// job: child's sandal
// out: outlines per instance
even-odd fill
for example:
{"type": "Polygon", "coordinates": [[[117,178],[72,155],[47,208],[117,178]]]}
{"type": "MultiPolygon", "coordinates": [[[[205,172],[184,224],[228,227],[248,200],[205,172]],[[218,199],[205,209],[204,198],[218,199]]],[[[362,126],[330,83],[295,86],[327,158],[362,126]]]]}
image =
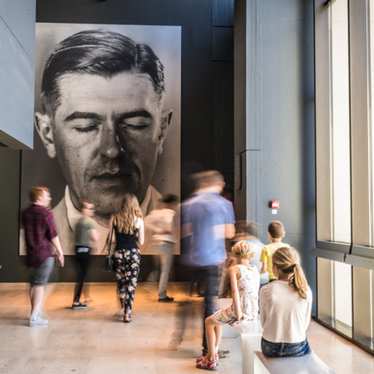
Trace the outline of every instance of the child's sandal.
{"type": "MultiPolygon", "coordinates": [[[[196,363],[198,363],[207,358],[207,356],[206,355],[202,355],[196,358],[196,363]]],[[[218,364],[219,357],[220,359],[218,352],[216,355],[216,360],[218,364]]]]}
{"type": "Polygon", "coordinates": [[[218,360],[216,359],[210,360],[205,356],[203,360],[202,360],[196,364],[196,368],[213,371],[217,370],[218,362],[218,360]]]}
{"type": "Polygon", "coordinates": [[[200,362],[205,359],[206,356],[202,355],[196,358],[196,364],[200,362]]]}

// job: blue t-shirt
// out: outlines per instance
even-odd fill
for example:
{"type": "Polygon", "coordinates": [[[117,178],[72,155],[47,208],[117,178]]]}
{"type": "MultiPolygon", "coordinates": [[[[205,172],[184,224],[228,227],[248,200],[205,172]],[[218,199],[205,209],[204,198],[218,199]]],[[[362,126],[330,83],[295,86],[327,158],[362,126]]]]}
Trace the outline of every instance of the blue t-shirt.
{"type": "Polygon", "coordinates": [[[217,193],[203,192],[195,195],[186,201],[182,206],[182,223],[183,227],[188,227],[189,234],[183,238],[183,253],[182,258],[185,264],[195,266],[209,266],[221,264],[225,261],[226,257],[225,241],[224,234],[217,237],[218,225],[235,224],[234,213],[232,203],[217,193]]]}

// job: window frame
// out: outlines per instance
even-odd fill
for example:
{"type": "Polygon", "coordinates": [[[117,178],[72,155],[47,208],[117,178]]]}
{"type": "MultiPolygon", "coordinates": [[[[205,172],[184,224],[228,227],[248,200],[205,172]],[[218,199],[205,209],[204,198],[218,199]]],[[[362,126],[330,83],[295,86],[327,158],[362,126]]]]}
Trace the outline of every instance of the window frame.
{"type": "Polygon", "coordinates": [[[316,300],[318,312],[330,307],[318,305],[322,301],[326,302],[326,295],[322,295],[320,301],[318,291],[323,285],[319,284],[319,272],[327,269],[319,268],[320,258],[344,263],[351,266],[352,284],[352,338],[346,335],[327,322],[317,316],[318,322],[346,338],[368,352],[374,355],[374,175],[374,138],[374,68],[374,42],[371,49],[371,37],[374,37],[374,18],[374,7],[374,0],[348,0],[349,100],[350,133],[351,235],[351,243],[344,243],[327,240],[321,240],[320,229],[321,222],[327,226],[322,228],[325,237],[331,237],[331,201],[333,197],[321,181],[330,186],[331,166],[326,164],[328,153],[321,144],[328,145],[331,137],[330,129],[331,91],[331,69],[330,18],[329,2],[321,0],[314,0],[315,52],[315,90],[316,136],[315,140],[316,160],[316,245],[314,251],[317,279],[317,291],[316,300]],[[363,343],[359,335],[370,328],[370,343],[363,343]],[[327,140],[317,138],[318,131],[325,133],[327,140]],[[325,169],[322,173],[317,167],[322,164],[325,169]],[[324,196],[318,195],[322,192],[324,196]]]}
{"type": "Polygon", "coordinates": [[[374,114],[370,112],[370,89],[367,82],[370,78],[370,55],[369,0],[354,1],[348,0],[349,88],[350,122],[350,148],[351,218],[351,243],[345,243],[320,239],[324,237],[332,237],[331,203],[333,199],[331,192],[330,150],[331,138],[330,124],[331,116],[331,43],[325,35],[330,35],[330,15],[329,4],[322,0],[314,0],[315,10],[314,14],[315,36],[315,54],[316,98],[315,102],[316,122],[316,225],[316,247],[313,252],[314,256],[342,262],[352,265],[374,269],[374,245],[369,245],[373,234],[372,221],[374,225],[374,209],[370,206],[374,203],[371,199],[372,183],[370,170],[370,116],[374,114]]]}

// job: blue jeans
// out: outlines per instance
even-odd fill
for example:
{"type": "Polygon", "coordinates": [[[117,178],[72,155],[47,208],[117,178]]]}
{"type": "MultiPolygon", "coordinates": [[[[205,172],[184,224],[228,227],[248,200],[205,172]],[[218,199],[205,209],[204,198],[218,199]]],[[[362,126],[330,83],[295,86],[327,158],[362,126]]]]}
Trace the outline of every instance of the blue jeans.
{"type": "Polygon", "coordinates": [[[195,274],[196,278],[202,282],[204,289],[204,303],[203,326],[203,337],[202,342],[203,350],[203,354],[206,354],[208,350],[207,343],[206,333],[205,328],[205,319],[213,314],[218,310],[217,305],[218,291],[220,272],[220,267],[217,265],[210,266],[202,267],[195,268],[195,274]]]}
{"type": "Polygon", "coordinates": [[[299,357],[311,353],[311,351],[307,340],[299,343],[276,343],[270,342],[262,338],[261,343],[261,348],[264,355],[268,357],[299,357]]]}

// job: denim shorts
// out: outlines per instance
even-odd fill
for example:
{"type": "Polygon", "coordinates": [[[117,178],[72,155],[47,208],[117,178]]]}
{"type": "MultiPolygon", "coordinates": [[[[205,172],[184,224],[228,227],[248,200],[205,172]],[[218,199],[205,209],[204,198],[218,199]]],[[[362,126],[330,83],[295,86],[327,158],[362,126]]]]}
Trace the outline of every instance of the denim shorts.
{"type": "Polygon", "coordinates": [[[30,280],[31,285],[44,285],[48,283],[51,274],[53,270],[55,261],[54,257],[49,257],[44,260],[40,266],[32,270],[30,280]]]}
{"type": "Polygon", "coordinates": [[[268,357],[299,357],[311,353],[311,351],[307,340],[299,343],[276,343],[270,342],[262,338],[261,343],[261,348],[264,355],[268,357]]]}

